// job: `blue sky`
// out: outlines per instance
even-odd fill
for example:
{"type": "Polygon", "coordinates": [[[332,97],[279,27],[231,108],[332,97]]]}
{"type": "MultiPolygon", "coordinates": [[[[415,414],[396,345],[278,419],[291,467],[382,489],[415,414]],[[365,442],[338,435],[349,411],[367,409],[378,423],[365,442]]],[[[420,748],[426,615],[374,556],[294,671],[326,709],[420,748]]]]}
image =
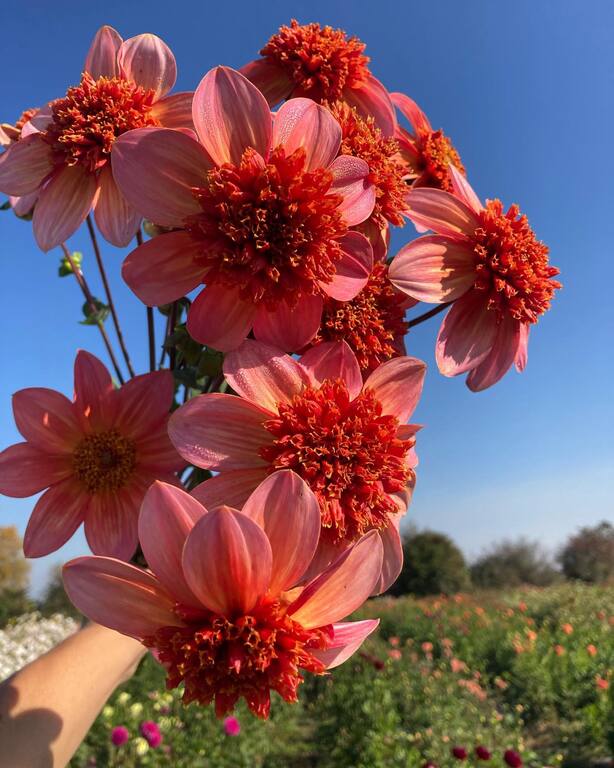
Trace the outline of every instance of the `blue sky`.
{"type": "MultiPolygon", "coordinates": [[[[102,23],[113,24],[124,37],[147,31],[161,35],[174,51],[179,67],[178,90],[192,90],[209,67],[222,63],[237,67],[250,60],[278,26],[292,17],[340,26],[366,41],[372,69],[390,90],[406,91],[454,140],[478,194],[520,204],[540,238],[550,245],[552,262],[561,268],[564,289],[531,336],[529,365],[523,376],[511,373],[493,389],[475,396],[458,380],[443,379],[436,371],[432,350],[439,319],[418,327],[408,339],[408,350],[430,364],[425,392],[416,417],[427,426],[420,436],[419,483],[410,517],[418,524],[448,532],[471,557],[495,539],[527,535],[554,549],[574,528],[613,516],[614,462],[612,378],[614,315],[609,289],[614,242],[612,125],[614,121],[614,5],[608,0],[517,0],[511,5],[486,0],[419,2],[240,2],[228,3],[108,2],[81,5],[75,14],[73,3],[38,1],[6,7],[3,16],[3,76],[0,82],[0,120],[14,120],[23,109],[57,97],[78,80],[90,39],[102,23]]],[[[105,357],[95,329],[78,325],[81,299],[73,280],[56,278],[59,250],[43,255],[35,246],[29,226],[8,212],[0,215],[0,249],[2,268],[0,328],[4,348],[0,395],[0,446],[18,441],[10,407],[10,393],[25,386],[48,386],[70,393],[74,351],[81,346],[105,357]]],[[[140,370],[145,370],[145,311],[118,278],[122,254],[107,246],[106,259],[130,350],[140,370]]],[[[24,528],[34,500],[0,499],[0,522],[24,528]]],[[[80,535],[59,552],[34,564],[33,585],[39,588],[51,564],[86,551],[80,535]]],[[[71,247],[85,251],[84,269],[99,296],[101,292],[83,233],[72,238],[71,247]]],[[[396,247],[414,236],[409,226],[394,239],[396,247]]]]}

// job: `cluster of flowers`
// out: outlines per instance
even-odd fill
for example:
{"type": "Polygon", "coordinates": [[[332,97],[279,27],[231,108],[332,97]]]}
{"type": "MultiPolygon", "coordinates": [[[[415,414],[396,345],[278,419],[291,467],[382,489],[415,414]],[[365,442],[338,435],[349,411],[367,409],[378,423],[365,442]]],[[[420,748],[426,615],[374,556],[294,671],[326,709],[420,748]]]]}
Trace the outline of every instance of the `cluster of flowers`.
{"type": "Polygon", "coordinates": [[[5,680],[17,671],[48,651],[67,637],[75,632],[79,627],[78,623],[71,618],[59,614],[55,614],[47,618],[43,617],[37,611],[19,617],[11,621],[7,626],[0,630],[0,681],[5,680]]]}
{"type": "Polygon", "coordinates": [[[370,596],[387,590],[403,565],[398,526],[408,507],[415,482],[417,425],[407,424],[421,396],[425,365],[405,354],[406,310],[421,301],[450,307],[438,335],[435,358],[444,376],[468,374],[467,385],[477,391],[496,383],[512,365],[525,368],[529,329],[547,309],[558,285],[547,252],[515,205],[506,211],[497,199],[482,204],[468,183],[457,151],[408,96],[388,92],[370,71],[364,44],[339,30],[294,21],[271,38],[257,59],[238,70],[219,66],[206,74],[194,92],[170,94],[177,75],[174,56],[161,39],[148,33],[125,41],[109,26],[97,31],[79,83],[59,98],[1,128],[0,186],[18,215],[32,217],[34,236],[43,251],[62,245],[86,221],[94,239],[91,212],[104,239],[122,248],[135,236],[139,244],[122,264],[124,281],[148,307],[173,304],[166,341],[172,337],[179,302],[189,306],[185,329],[195,344],[224,354],[222,374],[198,397],[186,386],[184,402],[169,418],[178,379],[162,369],[138,376],[117,388],[103,363],[85,351],[76,355],[74,399],[44,388],[23,389],[14,396],[15,423],[25,440],[0,454],[0,492],[19,497],[45,490],[32,512],[23,544],[28,557],[42,556],[62,546],[82,523],[94,557],[77,558],[65,567],[65,586],[75,605],[93,620],[141,640],[168,670],[168,686],[184,685],[184,701],[214,702],[221,717],[243,696],[256,715],[268,716],[271,689],[293,702],[304,670],[320,674],[350,657],[377,625],[377,621],[342,622],[370,596]],[[389,230],[409,220],[424,234],[388,258],[389,230]],[[179,478],[188,465],[215,474],[187,493],[179,478]],[[146,560],[147,570],[128,562],[136,555],[146,560]],[[142,243],[141,220],[152,238],[142,243]]]}
{"type": "MultiPolygon", "coordinates": [[[[503,755],[503,760],[505,764],[511,768],[522,768],[523,762],[521,757],[514,749],[506,749],[503,755]]],[[[490,750],[483,745],[479,745],[475,747],[474,753],[477,760],[483,762],[487,762],[491,760],[492,754],[490,750]]],[[[469,753],[465,746],[454,746],[451,750],[451,756],[460,761],[465,761],[469,759],[469,753]]],[[[433,763],[427,763],[423,768],[437,768],[433,763]]]]}

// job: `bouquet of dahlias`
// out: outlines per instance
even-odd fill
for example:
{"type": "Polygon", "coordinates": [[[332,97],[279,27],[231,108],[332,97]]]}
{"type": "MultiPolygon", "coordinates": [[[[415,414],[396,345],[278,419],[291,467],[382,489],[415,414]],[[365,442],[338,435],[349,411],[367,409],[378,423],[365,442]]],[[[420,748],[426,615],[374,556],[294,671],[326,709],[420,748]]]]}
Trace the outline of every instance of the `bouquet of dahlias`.
{"type": "Polygon", "coordinates": [[[407,329],[447,309],[436,342],[436,363],[444,376],[467,374],[467,386],[476,392],[495,384],[511,366],[526,367],[529,329],[548,308],[558,284],[545,247],[514,204],[506,212],[500,200],[479,201],[453,144],[406,94],[390,93],[371,73],[363,42],[331,27],[293,22],[273,35],[254,60],[237,70],[222,65],[206,73],[194,92],[173,93],[177,64],[162,39],[147,33],[125,40],[109,26],[95,34],[80,79],[61,96],[0,127],[0,189],[16,215],[30,221],[41,250],[62,249],[61,275],[73,275],[83,295],[86,321],[100,331],[114,373],[88,351],[75,355],[73,399],[46,388],[21,389],[14,397],[15,420],[24,440],[0,453],[0,492],[20,498],[44,491],[33,508],[23,543],[27,557],[45,556],[62,546],[82,524],[93,556],[77,558],[64,567],[65,588],[74,604],[91,619],[141,641],[166,669],[168,687],[183,685],[184,702],[214,703],[217,716],[227,715],[241,697],[259,718],[269,714],[271,689],[292,703],[305,671],[320,675],[351,657],[378,622],[344,620],[369,597],[387,591],[402,569],[401,527],[416,481],[418,425],[408,423],[421,395],[426,365],[405,352],[407,329]],[[123,262],[122,277],[147,309],[150,372],[135,375],[112,296],[97,232],[114,247],[136,246],[123,262]],[[95,298],[69,239],[85,222],[106,293],[105,301],[95,298]],[[391,226],[419,232],[396,254],[388,253],[391,226]],[[155,307],[165,316],[165,338],[155,344],[155,307]],[[117,338],[118,351],[107,330],[108,317],[117,338]],[[438,305],[420,315],[418,302],[438,305]]]}

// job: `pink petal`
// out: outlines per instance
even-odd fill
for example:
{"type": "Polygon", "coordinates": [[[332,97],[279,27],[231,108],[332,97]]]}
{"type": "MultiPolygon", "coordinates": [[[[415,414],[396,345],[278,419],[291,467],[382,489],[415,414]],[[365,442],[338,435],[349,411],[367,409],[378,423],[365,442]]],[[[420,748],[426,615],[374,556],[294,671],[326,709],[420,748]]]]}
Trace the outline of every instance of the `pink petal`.
{"type": "Polygon", "coordinates": [[[263,528],[270,543],[272,554],[272,571],[269,589],[271,594],[275,595],[297,583],[307,568],[316,550],[321,528],[321,518],[319,502],[305,481],[291,470],[281,470],[270,475],[255,489],[243,507],[242,512],[263,528]]]}
{"type": "Polygon", "coordinates": [[[359,232],[351,231],[341,237],[338,241],[341,247],[342,257],[335,265],[336,273],[332,280],[327,283],[320,283],[321,288],[325,291],[327,295],[339,301],[348,301],[352,299],[366,286],[373,267],[373,251],[369,240],[359,232]]]}
{"type": "Polygon", "coordinates": [[[424,362],[416,358],[410,357],[399,357],[385,362],[372,372],[365,383],[365,389],[371,389],[382,405],[383,413],[393,415],[401,422],[406,422],[414,411],[422,392],[426,370],[426,366],[424,362]]]}
{"type": "Polygon", "coordinates": [[[520,338],[518,350],[514,362],[516,367],[519,372],[524,372],[528,359],[528,345],[530,328],[530,324],[526,323],[522,323],[520,327],[520,338]]]}
{"type": "Polygon", "coordinates": [[[257,340],[290,353],[294,352],[306,346],[313,338],[319,329],[322,315],[323,301],[322,296],[312,295],[303,295],[296,307],[290,308],[286,302],[281,302],[275,310],[269,310],[261,303],[255,316],[253,331],[257,340]]]}
{"type": "Polygon", "coordinates": [[[459,298],[468,291],[476,280],[475,263],[475,253],[468,242],[455,240],[441,235],[430,235],[420,237],[403,247],[395,257],[390,266],[388,276],[395,287],[417,300],[429,303],[437,303],[453,301],[459,298]]]}
{"type": "Polygon", "coordinates": [[[342,196],[343,200],[337,210],[341,213],[347,226],[354,226],[368,219],[373,210],[376,197],[375,187],[369,178],[369,166],[365,161],[357,157],[346,155],[341,155],[328,167],[333,175],[333,183],[330,190],[331,192],[342,196]]]}
{"type": "Polygon", "coordinates": [[[198,606],[198,601],[188,586],[182,572],[182,552],[188,535],[198,520],[206,514],[207,510],[195,499],[184,491],[171,485],[159,482],[155,482],[146,493],[142,505],[138,523],[139,540],[148,565],[165,588],[182,603],[187,605],[198,606]]]}
{"type": "Polygon", "coordinates": [[[165,423],[173,403],[174,389],[173,374],[169,371],[158,371],[136,376],[113,393],[114,403],[116,411],[115,420],[115,425],[122,434],[137,440],[146,437],[165,423]]]}
{"type": "Polygon", "coordinates": [[[0,155],[0,191],[8,195],[19,196],[25,195],[35,192],[42,184],[44,180],[53,169],[53,163],[51,149],[39,134],[33,134],[13,144],[10,148],[0,155]]]}
{"type": "Polygon", "coordinates": [[[159,628],[167,626],[182,626],[183,622],[173,613],[174,599],[168,595],[153,575],[130,564],[109,557],[80,557],[67,563],[63,570],[64,585],[72,603],[90,619],[102,625],[138,639],[152,635],[159,628]]]}
{"type": "Polygon", "coordinates": [[[164,128],[173,129],[187,129],[194,130],[194,126],[192,116],[192,102],[194,93],[190,91],[188,92],[179,92],[161,99],[154,104],[151,114],[164,128]]]}
{"type": "Polygon", "coordinates": [[[113,177],[111,167],[108,163],[102,170],[99,177],[99,195],[95,208],[95,218],[98,228],[105,239],[111,244],[121,248],[127,246],[136,233],[141,221],[141,216],[127,201],[118,188],[113,177]]]}
{"type": "Polygon", "coordinates": [[[361,606],[371,593],[380,576],[382,566],[383,550],[382,541],[377,531],[370,531],[354,545],[346,550],[319,576],[307,585],[298,598],[289,606],[288,614],[306,628],[320,627],[337,622],[361,606]]]}
{"type": "Polygon", "coordinates": [[[267,59],[261,58],[253,61],[242,67],[239,71],[258,88],[265,98],[270,106],[274,106],[291,94],[293,84],[283,68],[279,67],[267,59]]]}
{"type": "Polygon", "coordinates": [[[266,478],[266,468],[257,468],[255,469],[242,469],[225,471],[208,479],[201,483],[192,490],[191,495],[205,507],[209,509],[226,505],[238,509],[242,508],[252,492],[266,478]]]}
{"type": "Polygon", "coordinates": [[[504,376],[515,361],[521,345],[521,324],[507,315],[504,320],[499,323],[495,340],[490,352],[480,364],[471,370],[467,379],[467,385],[469,389],[475,392],[481,391],[493,385],[504,376]]]}
{"type": "Polygon", "coordinates": [[[384,136],[390,137],[394,135],[397,122],[393,105],[388,92],[381,82],[370,74],[367,81],[360,89],[345,89],[344,94],[345,100],[354,107],[365,117],[373,116],[377,125],[381,130],[384,136]]]}
{"type": "Polygon", "coordinates": [[[16,425],[21,434],[37,448],[43,451],[65,453],[71,451],[82,436],[74,405],[62,394],[50,389],[42,388],[28,388],[18,391],[13,397],[13,408],[16,425]]]}
{"type": "Polygon", "coordinates": [[[262,426],[268,415],[261,409],[237,396],[213,393],[194,397],[174,412],[169,421],[169,435],[179,454],[189,462],[197,466],[216,470],[249,469],[266,465],[259,455],[259,450],[270,441],[270,436],[262,426]]]}
{"type": "Polygon", "coordinates": [[[326,379],[341,379],[345,383],[351,398],[356,398],[362,389],[363,382],[360,367],[353,351],[345,341],[338,342],[327,342],[321,343],[311,348],[300,358],[299,362],[319,387],[326,379]]]}
{"type": "Polygon", "coordinates": [[[310,651],[313,655],[325,664],[327,669],[335,668],[352,656],[360,647],[364,641],[379,625],[379,618],[360,621],[338,623],[333,625],[334,634],[331,646],[324,650],[310,651]]]}
{"type": "Polygon", "coordinates": [[[146,242],[131,252],[124,261],[122,268],[122,277],[140,300],[149,306],[157,306],[169,303],[182,297],[198,286],[202,281],[206,271],[201,261],[202,246],[186,232],[170,232],[158,236],[146,242]]]}
{"type": "Polygon", "coordinates": [[[18,197],[11,196],[9,199],[12,209],[16,216],[21,217],[25,217],[32,213],[34,207],[38,199],[39,192],[38,190],[32,193],[18,197]]]}
{"type": "Polygon", "coordinates": [[[37,502],[30,517],[24,536],[23,546],[26,557],[35,558],[47,555],[63,546],[71,537],[83,521],[89,505],[89,497],[73,477],[68,477],[48,489],[37,502]]]}
{"type": "Polygon", "coordinates": [[[69,477],[73,471],[71,458],[67,455],[51,455],[37,449],[28,443],[19,443],[9,447],[0,453],[0,494],[18,498],[30,496],[69,477]]]}
{"type": "Polygon", "coordinates": [[[404,94],[400,93],[391,93],[390,97],[393,103],[401,112],[409,122],[415,134],[420,134],[431,133],[433,129],[428,118],[413,100],[404,94]]]}
{"type": "Polygon", "coordinates": [[[440,328],[436,343],[436,358],[439,369],[442,374],[450,377],[464,373],[476,367],[485,359],[494,345],[497,333],[497,319],[495,311],[487,309],[486,301],[481,292],[472,290],[456,302],[447,314],[440,328]]]}
{"type": "Polygon", "coordinates": [[[279,403],[288,403],[310,383],[309,378],[296,360],[277,349],[257,341],[246,340],[241,346],[226,356],[224,363],[224,374],[232,389],[248,401],[271,413],[276,413],[279,403]]]}
{"type": "Polygon", "coordinates": [[[22,139],[31,134],[45,131],[53,121],[53,110],[52,108],[53,102],[50,102],[39,109],[32,117],[29,121],[24,124],[21,133],[21,139],[22,139]]]}
{"type": "Polygon", "coordinates": [[[136,36],[125,41],[121,46],[118,53],[118,63],[123,76],[146,89],[154,91],[156,100],[162,98],[175,84],[177,72],[175,58],[168,46],[156,35],[147,33],[136,36]]]}
{"type": "Polygon", "coordinates": [[[302,147],[306,153],[307,169],[327,168],[337,156],[341,144],[342,136],[341,127],[329,110],[306,98],[295,98],[286,102],[274,116],[272,147],[284,146],[286,156],[291,154],[302,147]]]}
{"type": "Polygon", "coordinates": [[[121,37],[115,29],[110,26],[105,25],[98,30],[94,38],[87,55],[83,69],[87,72],[96,80],[102,76],[113,78],[118,75],[117,55],[123,41],[121,37]]]}
{"type": "Polygon", "coordinates": [[[48,251],[64,242],[75,233],[87,216],[95,201],[97,190],[96,176],[79,166],[63,166],[51,179],[42,191],[34,210],[33,229],[37,243],[43,251],[48,251]]]}
{"type": "Polygon", "coordinates": [[[201,142],[216,164],[220,165],[227,162],[238,164],[245,149],[251,147],[266,159],[271,143],[272,122],[270,110],[265,98],[253,84],[238,72],[227,67],[216,67],[207,73],[195,91],[193,103],[193,121],[201,142]]]}
{"type": "Polygon", "coordinates": [[[200,212],[201,208],[193,193],[193,188],[202,186],[207,173],[211,167],[210,159],[200,144],[182,132],[164,128],[144,128],[125,133],[114,142],[111,156],[114,178],[120,190],[129,203],[145,217],[157,224],[168,227],[182,227],[185,219],[189,216],[200,212]]]}
{"type": "Polygon", "coordinates": [[[75,359],[74,370],[75,395],[74,400],[76,410],[83,416],[83,426],[90,424],[96,429],[100,429],[111,415],[105,399],[114,389],[112,378],[108,370],[98,358],[84,350],[79,350],[75,359]]]}
{"type": "Polygon", "coordinates": [[[390,518],[387,526],[379,532],[383,543],[383,558],[381,576],[374,588],[373,594],[381,594],[387,591],[396,580],[401,572],[403,564],[403,551],[401,538],[399,532],[399,525],[402,515],[397,515],[390,518]]]}
{"type": "Polygon", "coordinates": [[[257,307],[250,301],[240,299],[238,290],[215,284],[206,286],[193,302],[188,312],[187,321],[187,328],[191,337],[202,344],[222,352],[228,352],[239,346],[251,332],[257,307]]]}
{"type": "Polygon", "coordinates": [[[127,561],[134,555],[138,544],[138,519],[139,511],[148,483],[141,477],[137,475],[131,481],[129,485],[114,492],[95,494],[91,496],[85,520],[84,530],[88,544],[94,554],[108,556],[127,561]]]}
{"type": "Polygon", "coordinates": [[[478,215],[483,208],[482,204],[466,178],[453,164],[449,164],[449,172],[452,184],[454,194],[465,203],[478,215]]]}
{"type": "Polygon", "coordinates": [[[437,189],[420,187],[412,189],[406,198],[408,207],[407,214],[414,224],[433,230],[436,234],[447,235],[453,237],[460,235],[472,237],[476,229],[480,224],[479,219],[475,212],[464,202],[448,192],[437,189]]]}
{"type": "Polygon", "coordinates": [[[197,522],[187,538],[183,555],[183,570],[189,587],[206,608],[225,616],[244,615],[252,609],[258,600],[266,594],[270,582],[272,565],[272,553],[268,538],[262,529],[245,515],[228,507],[222,507],[208,513],[197,522]]]}
{"type": "Polygon", "coordinates": [[[175,472],[184,468],[186,463],[178,454],[168,436],[166,420],[148,435],[139,437],[138,449],[139,468],[150,473],[157,478],[161,478],[162,473],[175,472]]]}

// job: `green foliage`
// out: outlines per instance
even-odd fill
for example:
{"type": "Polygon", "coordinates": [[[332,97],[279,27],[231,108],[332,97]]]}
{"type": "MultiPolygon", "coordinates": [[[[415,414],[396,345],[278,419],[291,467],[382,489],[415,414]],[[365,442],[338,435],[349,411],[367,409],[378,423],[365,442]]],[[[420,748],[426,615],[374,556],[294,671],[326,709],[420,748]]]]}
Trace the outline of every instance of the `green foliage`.
{"type": "Polygon", "coordinates": [[[559,558],[565,576],[570,579],[576,579],[591,583],[599,583],[614,578],[614,527],[608,522],[604,521],[594,527],[585,527],[580,529],[578,533],[571,537],[560,553],[559,558]]]}
{"type": "Polygon", "coordinates": [[[538,586],[547,586],[554,583],[560,579],[560,575],[541,548],[537,542],[530,542],[524,539],[516,541],[504,541],[497,544],[484,554],[471,566],[470,571],[472,583],[479,588],[490,589],[509,587],[518,587],[524,584],[538,586]]]}
{"type": "MultiPolygon", "coordinates": [[[[64,277],[72,274],[73,272],[72,266],[70,262],[65,256],[60,259],[60,265],[58,269],[58,277],[64,277]]],[[[77,269],[81,269],[82,257],[82,252],[74,251],[71,256],[73,262],[77,269]]]]}
{"type": "Polygon", "coordinates": [[[28,596],[24,588],[19,590],[5,590],[0,593],[0,629],[6,626],[9,620],[30,612],[36,610],[36,606],[28,596]]]}
{"type": "Polygon", "coordinates": [[[417,532],[411,530],[403,539],[404,564],[402,572],[389,593],[396,595],[413,594],[421,596],[433,594],[451,594],[466,589],[469,584],[469,576],[463,555],[449,537],[441,533],[430,531],[417,532]]]}
{"type": "Polygon", "coordinates": [[[36,607],[28,597],[27,592],[29,582],[30,565],[23,555],[22,542],[15,526],[0,527],[0,628],[4,627],[10,619],[31,611],[36,607]]]}
{"type": "Polygon", "coordinates": [[[84,320],[80,321],[80,324],[87,325],[96,325],[104,323],[110,312],[109,306],[93,296],[93,301],[94,309],[87,300],[82,306],[82,311],[85,318],[84,320]]]}
{"type": "Polygon", "coordinates": [[[45,589],[42,597],[38,604],[38,610],[44,616],[49,616],[58,613],[78,619],[82,618],[81,614],[75,608],[65,592],[62,576],[62,568],[59,564],[54,569],[45,589]]]}

